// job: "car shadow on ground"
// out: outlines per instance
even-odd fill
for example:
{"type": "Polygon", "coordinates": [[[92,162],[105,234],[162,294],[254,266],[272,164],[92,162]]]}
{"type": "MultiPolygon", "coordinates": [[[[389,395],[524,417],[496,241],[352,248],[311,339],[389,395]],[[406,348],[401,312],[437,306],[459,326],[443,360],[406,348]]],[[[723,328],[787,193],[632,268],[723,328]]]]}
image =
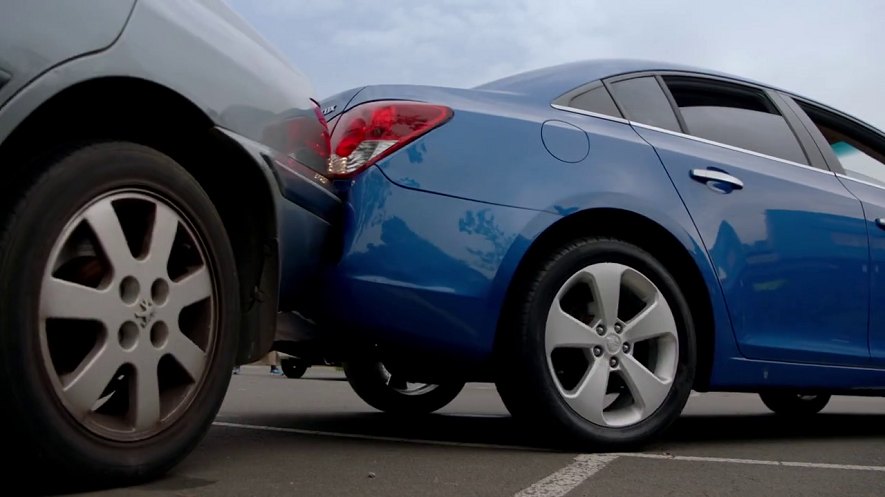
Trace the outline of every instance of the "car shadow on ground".
{"type": "Polygon", "coordinates": [[[722,415],[700,415],[684,416],[678,419],[662,439],[672,443],[684,442],[689,443],[707,442],[716,443],[759,441],[779,441],[792,439],[803,440],[819,440],[839,438],[864,438],[885,437],[885,415],[877,414],[862,414],[822,413],[813,416],[795,418],[779,416],[772,414],[722,415]]]}

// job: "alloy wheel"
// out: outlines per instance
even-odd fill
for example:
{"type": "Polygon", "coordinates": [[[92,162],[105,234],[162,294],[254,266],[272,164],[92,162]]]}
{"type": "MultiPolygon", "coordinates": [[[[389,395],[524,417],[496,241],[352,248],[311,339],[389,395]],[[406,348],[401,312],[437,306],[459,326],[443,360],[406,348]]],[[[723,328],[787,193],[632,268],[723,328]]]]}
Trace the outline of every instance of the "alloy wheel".
{"type": "Polygon", "coordinates": [[[619,428],[634,425],[651,416],[667,399],[677,372],[679,353],[678,333],[673,313],[663,295],[653,282],[633,268],[618,263],[597,263],[586,267],[572,275],[558,291],[548,313],[545,331],[545,345],[547,364],[559,393],[572,410],[590,422],[604,427],[619,428]]]}
{"type": "Polygon", "coordinates": [[[41,357],[57,398],[75,421],[98,436],[122,442],[146,439],[166,429],[187,411],[205,378],[215,350],[217,336],[216,277],[206,253],[205,244],[182,213],[167,200],[149,192],[137,190],[116,190],[91,202],[74,215],[54,245],[42,279],[39,306],[41,357]]]}

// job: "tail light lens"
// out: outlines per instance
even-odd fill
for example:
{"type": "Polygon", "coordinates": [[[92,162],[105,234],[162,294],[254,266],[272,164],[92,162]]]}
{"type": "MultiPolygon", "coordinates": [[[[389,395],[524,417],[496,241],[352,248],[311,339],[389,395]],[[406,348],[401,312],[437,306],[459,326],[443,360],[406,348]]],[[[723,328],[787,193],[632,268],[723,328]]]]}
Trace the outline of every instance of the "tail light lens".
{"type": "Polygon", "coordinates": [[[302,110],[290,117],[285,119],[266,129],[264,136],[265,142],[286,155],[281,161],[292,167],[291,161],[295,161],[323,175],[328,175],[328,163],[331,151],[329,128],[317,102],[313,101],[313,108],[309,110],[302,110]]]}
{"type": "Polygon", "coordinates": [[[346,178],[354,175],[449,120],[454,115],[450,108],[443,106],[417,102],[399,101],[378,101],[360,105],[337,117],[331,139],[332,153],[329,161],[328,172],[332,178],[346,178]]]}

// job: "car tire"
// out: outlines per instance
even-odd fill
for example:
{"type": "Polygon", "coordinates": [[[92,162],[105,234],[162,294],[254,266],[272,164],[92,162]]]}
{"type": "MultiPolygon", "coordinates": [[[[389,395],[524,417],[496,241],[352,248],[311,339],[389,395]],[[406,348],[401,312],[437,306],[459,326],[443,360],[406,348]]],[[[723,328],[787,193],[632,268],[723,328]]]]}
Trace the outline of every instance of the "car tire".
{"type": "Polygon", "coordinates": [[[380,361],[369,359],[346,360],[342,365],[348,381],[355,393],[369,405],[381,411],[392,414],[413,415],[428,414],[444,407],[457,397],[464,386],[464,382],[450,382],[439,384],[415,384],[411,386],[405,381],[390,373],[380,361]]]}
{"type": "Polygon", "coordinates": [[[692,390],[696,366],[695,332],[688,304],[674,277],[656,258],[638,246],[619,240],[593,237],[570,242],[546,256],[531,275],[513,289],[498,344],[499,364],[496,386],[511,415],[536,427],[547,426],[565,445],[591,449],[627,449],[647,442],[665,430],[680,415],[692,390]]]}
{"type": "Polygon", "coordinates": [[[818,413],[826,407],[832,396],[825,394],[815,394],[805,395],[793,392],[764,392],[759,394],[760,398],[766,407],[776,414],[786,416],[796,417],[813,415],[818,413]]]}
{"type": "Polygon", "coordinates": [[[0,254],[0,390],[4,404],[4,442],[44,468],[51,468],[59,480],[106,486],[132,483],[162,475],[190,453],[207,432],[225,396],[235,359],[240,312],[238,276],[232,248],[219,215],[201,185],[177,162],[153,149],[126,141],[80,145],[39,164],[44,172],[25,189],[3,222],[0,254]]]}
{"type": "Polygon", "coordinates": [[[286,377],[292,379],[297,379],[303,377],[309,366],[305,361],[295,358],[286,358],[281,360],[281,369],[286,377]]]}

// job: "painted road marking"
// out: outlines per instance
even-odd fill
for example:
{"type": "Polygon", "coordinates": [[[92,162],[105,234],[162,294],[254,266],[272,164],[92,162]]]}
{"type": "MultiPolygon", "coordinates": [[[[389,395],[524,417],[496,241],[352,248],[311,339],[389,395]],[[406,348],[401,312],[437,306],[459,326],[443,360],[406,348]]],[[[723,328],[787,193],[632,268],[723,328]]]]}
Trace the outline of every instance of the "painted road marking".
{"type": "Polygon", "coordinates": [[[618,457],[617,455],[601,454],[583,454],[576,457],[573,463],[561,469],[517,493],[514,497],[560,497],[565,495],[585,481],[618,457]]]}
{"type": "Polygon", "coordinates": [[[730,464],[761,465],[770,466],[836,470],[862,471],[885,472],[885,466],[874,466],[784,461],[761,460],[696,456],[682,456],[665,454],[643,453],[608,453],[606,454],[586,454],[578,455],[573,463],[517,493],[514,497],[562,497],[604,468],[613,461],[619,458],[628,458],[730,464]]]}
{"type": "MultiPolygon", "coordinates": [[[[514,497],[562,497],[614,461],[620,458],[630,458],[709,463],[755,465],[853,471],[885,472],[885,466],[876,466],[824,463],[730,458],[698,456],[687,456],[651,453],[604,453],[602,454],[580,454],[574,458],[574,462],[517,493],[514,497]]],[[[452,447],[533,451],[538,452],[555,452],[547,449],[514,445],[485,444],[357,434],[236,423],[217,421],[212,424],[220,427],[338,438],[452,447]]]]}
{"type": "Polygon", "coordinates": [[[792,467],[822,469],[862,471],[885,472],[885,466],[875,466],[840,464],[785,461],[760,460],[695,456],[684,456],[664,454],[644,453],[618,453],[613,455],[619,457],[624,457],[680,461],[758,465],[792,467]]]}

